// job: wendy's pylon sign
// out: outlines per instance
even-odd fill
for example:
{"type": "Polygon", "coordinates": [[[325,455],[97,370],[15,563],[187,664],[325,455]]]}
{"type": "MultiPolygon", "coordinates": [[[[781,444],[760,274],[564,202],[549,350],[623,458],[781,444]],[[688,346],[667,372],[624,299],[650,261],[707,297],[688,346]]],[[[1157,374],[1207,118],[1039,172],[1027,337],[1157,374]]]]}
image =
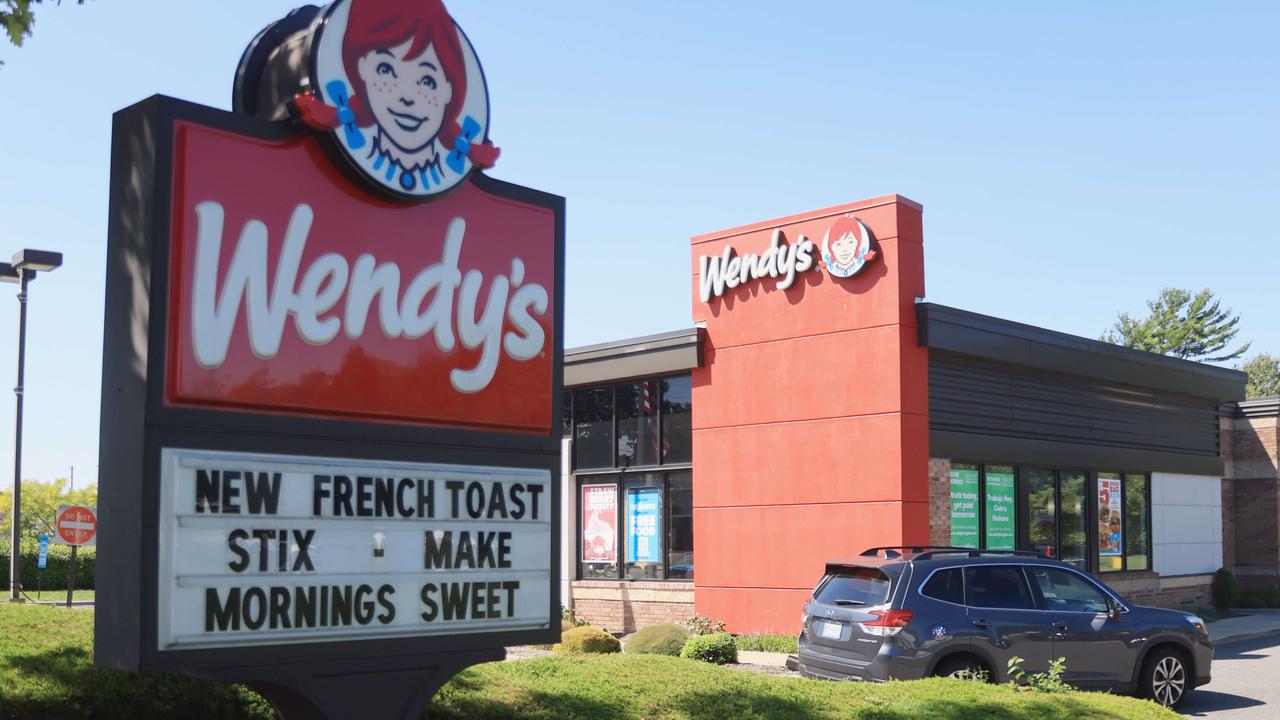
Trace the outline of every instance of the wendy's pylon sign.
{"type": "Polygon", "coordinates": [[[434,689],[468,664],[500,658],[506,645],[550,642],[558,638],[558,483],[563,310],[564,199],[486,177],[499,152],[488,140],[489,100],[476,51],[439,0],[339,0],[326,8],[302,7],[262,31],[240,59],[231,113],[156,96],[115,115],[104,351],[96,663],[121,669],[184,672],[253,685],[291,716],[417,715],[434,689]]]}

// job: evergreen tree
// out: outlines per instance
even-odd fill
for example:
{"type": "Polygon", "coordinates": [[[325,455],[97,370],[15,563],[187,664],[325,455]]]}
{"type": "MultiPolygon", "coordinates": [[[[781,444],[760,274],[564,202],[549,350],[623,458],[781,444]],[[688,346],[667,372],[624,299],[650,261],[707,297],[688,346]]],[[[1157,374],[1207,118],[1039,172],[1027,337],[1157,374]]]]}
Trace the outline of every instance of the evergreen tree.
{"type": "Polygon", "coordinates": [[[1149,316],[1137,320],[1127,313],[1121,313],[1112,329],[1103,334],[1101,340],[1131,348],[1163,354],[1185,359],[1207,362],[1221,362],[1238,358],[1248,350],[1249,342],[1231,351],[1225,350],[1238,334],[1239,317],[1229,309],[1222,309],[1211,291],[1206,289],[1194,294],[1178,288],[1164,288],[1157,299],[1147,302],[1149,316]]]}

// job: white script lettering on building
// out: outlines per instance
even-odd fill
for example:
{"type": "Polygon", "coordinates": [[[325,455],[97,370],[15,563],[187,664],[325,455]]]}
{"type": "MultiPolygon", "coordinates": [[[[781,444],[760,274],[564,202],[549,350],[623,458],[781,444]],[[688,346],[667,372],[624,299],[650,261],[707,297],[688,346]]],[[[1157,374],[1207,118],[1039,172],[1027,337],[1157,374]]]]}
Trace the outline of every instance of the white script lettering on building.
{"type": "Polygon", "coordinates": [[[774,229],[769,248],[761,254],[749,254],[739,257],[732,246],[726,246],[720,257],[702,256],[699,263],[700,278],[699,280],[701,302],[709,302],[712,297],[721,297],[726,289],[732,289],[753,280],[765,278],[777,278],[776,289],[785,290],[793,284],[797,273],[804,272],[814,267],[813,253],[814,245],[805,235],[800,235],[794,244],[787,244],[783,238],[781,229],[774,229]]]}
{"type": "Polygon", "coordinates": [[[480,392],[493,380],[502,352],[515,361],[531,360],[544,350],[545,332],[534,316],[546,314],[550,298],[544,285],[525,281],[524,261],[513,257],[510,275],[498,275],[489,282],[487,298],[479,297],[486,278],[479,270],[461,271],[459,258],[466,231],[466,220],[455,216],[446,229],[442,259],[413,274],[401,293],[401,268],[393,262],[379,263],[371,253],[360,254],[352,263],[339,253],[324,253],[303,270],[300,264],[314,218],[311,206],[299,203],[289,219],[273,279],[268,278],[268,227],[257,219],[245,222],[220,288],[218,271],[223,239],[224,209],[217,201],[196,204],[197,238],[192,309],[192,340],[197,361],[205,368],[215,368],[224,363],[243,299],[251,351],[260,359],[275,357],[290,315],[298,335],[310,345],[326,345],[342,331],[352,340],[360,338],[376,296],[379,330],[389,339],[415,340],[431,334],[437,349],[448,355],[459,341],[468,350],[480,349],[480,359],[472,369],[452,368],[450,384],[461,393],[480,392]],[[327,315],[346,296],[340,311],[327,315]],[[502,333],[508,319],[513,330],[502,333]]]}

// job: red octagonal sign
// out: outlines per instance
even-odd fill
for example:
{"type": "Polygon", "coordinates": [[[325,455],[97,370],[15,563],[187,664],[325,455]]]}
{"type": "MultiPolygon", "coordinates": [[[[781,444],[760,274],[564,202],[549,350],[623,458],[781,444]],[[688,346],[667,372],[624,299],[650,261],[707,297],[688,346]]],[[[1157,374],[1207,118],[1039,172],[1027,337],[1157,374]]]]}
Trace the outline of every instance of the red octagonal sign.
{"type": "Polygon", "coordinates": [[[85,506],[60,506],[55,524],[59,540],[69,545],[90,545],[95,544],[97,520],[96,514],[92,508],[85,506]]]}

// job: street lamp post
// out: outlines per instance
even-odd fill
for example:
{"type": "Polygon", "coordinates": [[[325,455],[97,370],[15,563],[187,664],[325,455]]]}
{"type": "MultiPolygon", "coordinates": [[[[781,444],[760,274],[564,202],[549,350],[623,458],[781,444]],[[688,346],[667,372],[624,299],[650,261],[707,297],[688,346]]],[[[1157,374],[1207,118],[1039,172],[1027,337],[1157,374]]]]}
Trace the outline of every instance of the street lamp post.
{"type": "Polygon", "coordinates": [[[16,400],[13,495],[12,500],[12,521],[10,555],[10,602],[20,602],[20,529],[22,436],[25,358],[25,345],[28,285],[39,272],[51,271],[62,264],[62,253],[28,249],[24,249],[14,255],[11,263],[0,263],[0,281],[19,283],[19,332],[17,374],[17,383],[14,389],[16,400]]]}

